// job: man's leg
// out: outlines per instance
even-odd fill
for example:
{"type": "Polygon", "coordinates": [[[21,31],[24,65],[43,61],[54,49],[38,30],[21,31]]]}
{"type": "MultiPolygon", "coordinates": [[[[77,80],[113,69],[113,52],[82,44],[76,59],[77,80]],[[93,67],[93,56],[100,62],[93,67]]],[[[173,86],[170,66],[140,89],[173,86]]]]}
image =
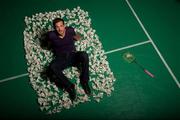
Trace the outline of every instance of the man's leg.
{"type": "Polygon", "coordinates": [[[58,79],[54,79],[55,84],[61,87],[67,91],[69,93],[71,100],[74,100],[76,97],[75,88],[74,84],[69,81],[67,77],[63,74],[63,70],[68,67],[68,62],[67,64],[66,60],[58,59],[58,58],[54,60],[50,65],[50,70],[52,70],[53,74],[57,77],[54,77],[58,79]]]}
{"type": "Polygon", "coordinates": [[[91,92],[90,88],[88,84],[89,78],[89,58],[87,53],[83,51],[82,52],[80,51],[78,52],[77,53],[76,51],[74,60],[76,64],[76,66],[80,67],[79,68],[81,73],[80,74],[80,82],[86,94],[90,95],[91,93],[91,92]]]}

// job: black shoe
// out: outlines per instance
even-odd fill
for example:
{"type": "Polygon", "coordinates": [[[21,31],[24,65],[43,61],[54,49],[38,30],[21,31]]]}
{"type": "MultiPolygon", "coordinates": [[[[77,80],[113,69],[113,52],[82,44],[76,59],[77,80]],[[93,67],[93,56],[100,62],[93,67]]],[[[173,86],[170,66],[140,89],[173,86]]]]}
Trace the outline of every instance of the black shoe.
{"type": "Polygon", "coordinates": [[[83,89],[84,89],[84,91],[88,96],[91,95],[91,90],[88,84],[89,83],[83,83],[81,84],[83,89]]]}
{"type": "Polygon", "coordinates": [[[67,89],[67,91],[69,94],[69,96],[72,102],[76,99],[76,92],[74,86],[74,84],[72,87],[67,89]]]}

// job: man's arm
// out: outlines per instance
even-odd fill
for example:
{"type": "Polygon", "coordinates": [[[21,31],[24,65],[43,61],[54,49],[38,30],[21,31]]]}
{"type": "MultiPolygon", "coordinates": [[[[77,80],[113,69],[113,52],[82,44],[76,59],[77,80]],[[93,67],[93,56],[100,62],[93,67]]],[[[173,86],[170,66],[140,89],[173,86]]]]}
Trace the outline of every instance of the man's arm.
{"type": "Polygon", "coordinates": [[[81,36],[78,34],[77,34],[74,36],[72,37],[77,41],[81,39],[81,36]]]}
{"type": "Polygon", "coordinates": [[[47,50],[51,50],[52,45],[48,35],[50,33],[46,32],[48,33],[44,33],[39,40],[40,42],[41,49],[42,48],[47,50]]]}

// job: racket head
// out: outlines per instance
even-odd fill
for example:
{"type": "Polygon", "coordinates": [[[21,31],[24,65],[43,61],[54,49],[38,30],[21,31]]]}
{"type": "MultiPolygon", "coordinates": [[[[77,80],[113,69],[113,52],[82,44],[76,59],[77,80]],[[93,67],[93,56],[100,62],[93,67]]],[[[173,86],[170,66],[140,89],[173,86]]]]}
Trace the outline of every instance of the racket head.
{"type": "Polygon", "coordinates": [[[131,53],[129,51],[124,53],[123,54],[123,59],[129,63],[133,63],[131,62],[135,61],[135,56],[131,53]]]}

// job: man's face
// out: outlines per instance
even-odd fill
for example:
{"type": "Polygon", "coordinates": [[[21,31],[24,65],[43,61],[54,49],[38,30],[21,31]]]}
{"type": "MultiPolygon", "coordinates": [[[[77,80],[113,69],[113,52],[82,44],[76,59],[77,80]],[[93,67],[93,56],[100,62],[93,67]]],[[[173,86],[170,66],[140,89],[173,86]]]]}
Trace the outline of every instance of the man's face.
{"type": "Polygon", "coordinates": [[[62,21],[60,21],[56,23],[55,26],[56,31],[61,35],[64,35],[65,30],[65,26],[62,21]]]}

